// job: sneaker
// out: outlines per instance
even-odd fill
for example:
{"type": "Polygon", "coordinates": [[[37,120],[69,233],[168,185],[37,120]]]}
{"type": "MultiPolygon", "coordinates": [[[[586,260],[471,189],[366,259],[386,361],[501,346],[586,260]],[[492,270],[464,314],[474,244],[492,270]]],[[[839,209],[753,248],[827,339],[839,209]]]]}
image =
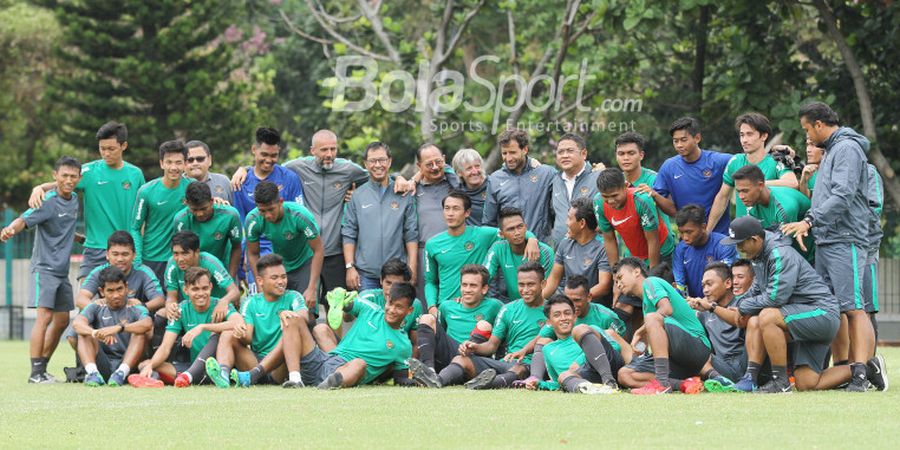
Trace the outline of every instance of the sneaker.
{"type": "Polygon", "coordinates": [[[114,387],[124,386],[127,385],[126,375],[122,371],[116,370],[110,377],[108,384],[109,386],[114,387]]]}
{"type": "Polygon", "coordinates": [[[57,383],[58,381],[56,377],[55,377],[51,374],[47,372],[42,373],[42,377],[44,380],[44,384],[48,384],[57,383]]]}
{"type": "Polygon", "coordinates": [[[250,387],[251,383],[251,379],[249,371],[239,371],[233,368],[230,374],[231,381],[238,387],[250,387]]]}
{"type": "Polygon", "coordinates": [[[866,392],[874,385],[867,380],[854,379],[844,388],[845,392],[852,392],[857,393],[862,392],[866,392]]]}
{"type": "Polygon", "coordinates": [[[722,375],[709,379],[704,382],[704,388],[711,393],[723,393],[736,392],[738,391],[734,382],[722,375]]]}
{"type": "Polygon", "coordinates": [[[697,394],[701,393],[704,389],[704,384],[699,377],[695,376],[682,381],[680,389],[683,394],[697,394]]]}
{"type": "Polygon", "coordinates": [[[188,377],[186,373],[179,373],[176,377],[173,385],[177,388],[185,388],[191,386],[191,381],[188,377]]]}
{"type": "Polygon", "coordinates": [[[882,355],[878,354],[866,363],[867,369],[867,378],[878,391],[887,391],[889,387],[889,383],[886,368],[885,358],[882,355]]]}
{"type": "Polygon", "coordinates": [[[327,320],[330,327],[334,330],[338,330],[343,322],[343,310],[346,305],[355,299],[357,295],[357,291],[346,291],[342,288],[338,287],[327,293],[326,298],[329,308],[327,315],[327,320]]]}
{"type": "Polygon", "coordinates": [[[207,375],[218,388],[226,388],[230,387],[230,382],[227,376],[223,374],[221,366],[214,357],[208,357],[205,363],[205,367],[207,375]]]}
{"type": "Polygon", "coordinates": [[[666,394],[672,391],[672,386],[664,386],[659,383],[656,379],[654,379],[644,386],[640,388],[632,389],[630,394],[639,395],[647,395],[666,394]]]}
{"type": "Polygon", "coordinates": [[[593,384],[589,382],[585,381],[578,385],[579,392],[583,394],[592,395],[606,395],[618,393],[618,389],[613,388],[609,385],[605,384],[593,384]]]}
{"type": "Polygon", "coordinates": [[[490,386],[491,382],[493,381],[497,374],[495,370],[490,368],[483,371],[470,380],[465,383],[465,388],[475,390],[480,390],[485,389],[490,386]]]}
{"type": "Polygon", "coordinates": [[[432,388],[441,388],[442,386],[437,374],[435,373],[434,369],[426,365],[419,360],[411,357],[407,362],[414,380],[425,387],[432,388]]]}
{"type": "Polygon", "coordinates": [[[91,387],[96,387],[104,385],[105,381],[102,375],[98,372],[94,372],[86,375],[84,381],[84,385],[91,387]]]}
{"type": "Polygon", "coordinates": [[[764,385],[760,387],[755,391],[756,393],[765,394],[781,393],[788,394],[792,392],[792,385],[788,383],[780,382],[775,378],[764,385]]]}
{"type": "Polygon", "coordinates": [[[133,374],[128,376],[127,380],[129,384],[136,388],[160,388],[164,387],[164,383],[160,380],[155,379],[137,374],[133,374]]]}
{"type": "Polygon", "coordinates": [[[735,389],[740,392],[752,393],[758,390],[758,385],[754,382],[749,374],[746,374],[733,385],[735,389]]]}

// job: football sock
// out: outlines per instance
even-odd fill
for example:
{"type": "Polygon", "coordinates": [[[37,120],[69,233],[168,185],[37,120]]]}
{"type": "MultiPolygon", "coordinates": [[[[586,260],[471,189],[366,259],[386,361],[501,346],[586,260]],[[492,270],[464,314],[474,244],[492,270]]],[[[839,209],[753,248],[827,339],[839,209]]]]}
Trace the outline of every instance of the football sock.
{"type": "Polygon", "coordinates": [[[442,386],[445,386],[459,384],[463,381],[464,375],[464,370],[462,366],[456,363],[451,363],[439,372],[438,378],[442,386]]]}
{"type": "Polygon", "coordinates": [[[430,325],[424,324],[419,324],[417,334],[418,359],[427,366],[433,368],[435,367],[434,359],[435,347],[434,349],[435,335],[435,330],[430,325]]]}
{"type": "Polygon", "coordinates": [[[587,361],[590,365],[601,377],[604,383],[608,383],[615,380],[612,374],[611,369],[604,346],[599,337],[595,333],[591,332],[584,335],[581,340],[580,345],[585,355],[587,361]]]}

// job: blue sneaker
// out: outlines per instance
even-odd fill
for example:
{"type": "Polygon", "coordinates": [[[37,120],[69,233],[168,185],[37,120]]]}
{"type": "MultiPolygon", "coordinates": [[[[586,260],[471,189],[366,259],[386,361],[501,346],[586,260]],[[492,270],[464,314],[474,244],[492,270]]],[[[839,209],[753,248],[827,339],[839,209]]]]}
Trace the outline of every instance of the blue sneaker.
{"type": "Polygon", "coordinates": [[[127,385],[126,376],[122,371],[116,370],[110,377],[108,384],[111,387],[118,387],[127,385]]]}
{"type": "Polygon", "coordinates": [[[738,382],[734,384],[734,388],[739,391],[748,393],[757,391],[758,387],[752,380],[749,374],[745,374],[738,382]]]}
{"type": "Polygon", "coordinates": [[[239,371],[236,369],[232,369],[230,376],[231,376],[231,381],[234,382],[237,387],[251,387],[251,382],[250,373],[247,371],[239,371]]]}
{"type": "Polygon", "coordinates": [[[91,387],[97,387],[106,384],[104,379],[98,371],[93,373],[87,374],[84,380],[84,385],[91,387]]]}

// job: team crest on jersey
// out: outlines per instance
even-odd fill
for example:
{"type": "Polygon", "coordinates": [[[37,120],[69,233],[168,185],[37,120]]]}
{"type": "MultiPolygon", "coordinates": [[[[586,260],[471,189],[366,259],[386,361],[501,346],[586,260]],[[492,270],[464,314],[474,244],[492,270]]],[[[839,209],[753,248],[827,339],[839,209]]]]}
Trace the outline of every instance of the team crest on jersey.
{"type": "Polygon", "coordinates": [[[580,189],[581,194],[583,195],[587,195],[589,191],[589,188],[585,186],[582,186],[580,189]]]}
{"type": "Polygon", "coordinates": [[[398,202],[394,201],[390,203],[390,207],[395,210],[399,208],[399,206],[398,202]]]}
{"type": "Polygon", "coordinates": [[[222,233],[220,232],[216,232],[214,235],[214,239],[217,240],[222,240],[224,237],[222,233]]]}
{"type": "Polygon", "coordinates": [[[583,262],[584,264],[584,266],[589,266],[591,265],[593,261],[592,258],[585,258],[583,262]]]}
{"type": "Polygon", "coordinates": [[[541,329],[546,323],[546,321],[544,320],[540,320],[539,319],[538,324],[541,329]]]}
{"type": "Polygon", "coordinates": [[[129,190],[131,187],[131,183],[127,181],[123,181],[122,184],[122,188],[126,190],[129,190]]]}
{"type": "Polygon", "coordinates": [[[486,199],[486,191],[483,191],[481,195],[483,199],[486,199]]]}
{"type": "Polygon", "coordinates": [[[707,263],[711,263],[715,260],[714,259],[713,255],[707,255],[706,257],[707,263]]]}
{"type": "Polygon", "coordinates": [[[337,182],[333,185],[336,190],[340,190],[342,187],[342,183],[338,182],[337,182]]]}
{"type": "Polygon", "coordinates": [[[288,240],[292,240],[294,236],[290,231],[286,231],[283,235],[284,239],[288,240]]]}
{"type": "Polygon", "coordinates": [[[480,321],[484,320],[484,315],[482,314],[477,314],[475,317],[476,321],[480,321]]]}
{"type": "Polygon", "coordinates": [[[464,247],[466,251],[471,251],[474,247],[474,243],[470,241],[465,243],[464,247]]]}
{"type": "Polygon", "coordinates": [[[386,346],[389,350],[394,348],[394,344],[391,340],[387,340],[386,342],[386,346]]]}
{"type": "Polygon", "coordinates": [[[224,193],[224,190],[222,186],[216,186],[215,189],[216,193],[220,194],[224,193]]]}
{"type": "Polygon", "coordinates": [[[284,188],[284,186],[282,184],[278,184],[277,187],[280,193],[284,188]]]}
{"type": "Polygon", "coordinates": [[[703,172],[703,176],[706,178],[710,178],[712,176],[712,172],[711,169],[705,169],[703,172]]]}
{"type": "Polygon", "coordinates": [[[136,291],[134,290],[129,290],[128,293],[128,298],[135,298],[136,294],[136,291]]]}
{"type": "Polygon", "coordinates": [[[532,175],[530,178],[530,179],[532,183],[536,183],[538,179],[537,175],[532,175]]]}

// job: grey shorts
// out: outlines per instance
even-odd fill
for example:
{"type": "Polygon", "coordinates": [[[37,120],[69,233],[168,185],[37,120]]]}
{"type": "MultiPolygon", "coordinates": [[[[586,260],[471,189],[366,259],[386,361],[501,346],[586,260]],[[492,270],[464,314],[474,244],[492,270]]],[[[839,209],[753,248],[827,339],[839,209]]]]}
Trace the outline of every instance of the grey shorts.
{"type": "Polygon", "coordinates": [[[159,281],[165,280],[165,275],[167,263],[166,261],[145,261],[141,262],[151,269],[159,281]]]}
{"type": "Polygon", "coordinates": [[[510,370],[517,363],[492,358],[474,355],[470,357],[475,369],[476,374],[488,369],[494,369],[498,375],[510,370]]]}
{"type": "Polygon", "coordinates": [[[326,305],[325,293],[337,287],[346,288],[346,272],[344,259],[342,253],[337,255],[327,256],[324,259],[322,271],[320,278],[320,284],[321,288],[318,300],[320,304],[326,305]]]}
{"type": "Polygon", "coordinates": [[[863,283],[863,296],[865,303],[864,309],[868,313],[876,313],[880,310],[878,294],[877,273],[879,254],[877,247],[868,251],[868,256],[865,269],[863,283]]]}
{"type": "Polygon", "coordinates": [[[835,243],[817,246],[815,262],[815,269],[831,289],[839,304],[841,312],[860,310],[865,309],[865,300],[863,294],[863,283],[865,263],[868,256],[868,250],[851,243],[835,243]]]}
{"type": "MultiPolygon", "coordinates": [[[[670,377],[677,379],[684,379],[699,375],[703,367],[710,358],[710,350],[701,339],[690,334],[678,326],[666,321],[665,326],[669,343],[669,357],[670,377]]],[[[627,367],[639,372],[654,373],[655,368],[652,356],[642,355],[633,359],[627,367]]]]}
{"type": "Polygon", "coordinates": [[[822,363],[825,359],[831,344],[837,333],[840,323],[840,318],[837,313],[824,310],[814,305],[790,304],[779,308],[790,333],[794,341],[794,352],[793,359],[795,367],[806,366],[818,373],[822,371],[822,363]]]}
{"type": "Polygon", "coordinates": [[[31,308],[45,308],[53,310],[55,312],[68,312],[74,309],[74,303],[73,290],[68,278],[43,272],[31,272],[30,288],[30,300],[28,306],[31,308]]]}
{"type": "Polygon", "coordinates": [[[301,358],[300,362],[301,368],[301,377],[305,385],[315,387],[323,381],[340,367],[346,364],[345,360],[339,356],[326,353],[317,347],[314,347],[312,351],[301,358]]]}
{"type": "Polygon", "coordinates": [[[713,368],[723,376],[733,381],[737,381],[746,373],[748,362],[746,353],[742,353],[741,355],[734,355],[726,356],[712,355],[711,362],[713,368]]]}
{"type": "Polygon", "coordinates": [[[309,284],[311,268],[311,262],[308,262],[301,267],[287,273],[287,288],[302,293],[306,290],[309,284]]]}
{"type": "Polygon", "coordinates": [[[86,278],[94,268],[98,267],[108,262],[106,255],[106,249],[90,248],[84,248],[83,253],[83,258],[76,277],[77,280],[82,280],[86,278]]]}

